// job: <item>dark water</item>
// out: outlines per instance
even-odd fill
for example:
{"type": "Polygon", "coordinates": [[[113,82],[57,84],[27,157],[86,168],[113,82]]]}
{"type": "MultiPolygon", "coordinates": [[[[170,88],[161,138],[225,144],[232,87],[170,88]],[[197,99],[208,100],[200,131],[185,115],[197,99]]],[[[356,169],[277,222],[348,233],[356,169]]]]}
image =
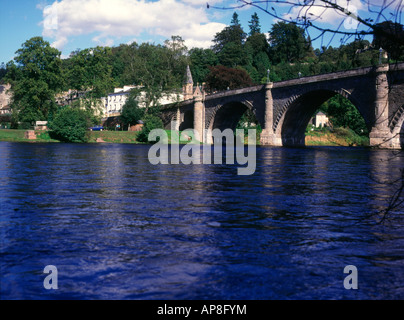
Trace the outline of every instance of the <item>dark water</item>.
{"type": "Polygon", "coordinates": [[[378,219],[369,215],[383,208],[394,187],[379,182],[396,178],[404,164],[403,158],[393,156],[391,151],[376,151],[352,148],[315,148],[297,149],[261,147],[257,149],[257,170],[253,176],[238,176],[236,165],[150,165],[147,156],[149,146],[100,144],[84,145],[60,144],[21,144],[0,142],[1,268],[1,299],[404,299],[404,212],[396,212],[393,219],[384,224],[377,224],[378,219]],[[58,290],[46,290],[43,285],[45,265],[55,265],[58,271],[58,290]],[[358,290],[348,290],[343,287],[345,265],[355,265],[358,271],[358,290]]]}

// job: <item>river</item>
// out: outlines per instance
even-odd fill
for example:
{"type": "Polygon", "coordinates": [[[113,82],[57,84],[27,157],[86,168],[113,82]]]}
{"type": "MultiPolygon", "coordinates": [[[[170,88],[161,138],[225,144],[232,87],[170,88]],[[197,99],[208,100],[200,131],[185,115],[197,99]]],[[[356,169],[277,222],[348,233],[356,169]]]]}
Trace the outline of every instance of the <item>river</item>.
{"type": "Polygon", "coordinates": [[[404,164],[404,159],[391,151],[360,148],[330,147],[286,148],[258,147],[256,172],[252,175],[237,175],[237,165],[216,164],[184,165],[151,165],[148,159],[149,146],[118,144],[52,144],[0,142],[1,299],[247,299],[404,299],[404,213],[396,210],[385,223],[378,223],[380,217],[373,215],[384,208],[396,186],[380,182],[397,179],[404,164]],[[44,289],[44,283],[48,274],[43,271],[48,264],[57,267],[57,289],[44,289]],[[356,266],[358,289],[345,289],[346,265],[356,266]]]}

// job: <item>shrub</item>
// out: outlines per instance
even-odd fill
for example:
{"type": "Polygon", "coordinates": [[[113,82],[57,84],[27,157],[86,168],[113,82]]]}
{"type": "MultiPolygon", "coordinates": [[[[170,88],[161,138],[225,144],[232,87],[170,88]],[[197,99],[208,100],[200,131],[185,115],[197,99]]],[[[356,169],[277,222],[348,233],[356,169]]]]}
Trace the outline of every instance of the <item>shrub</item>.
{"type": "Polygon", "coordinates": [[[137,141],[142,142],[148,142],[148,136],[151,130],[156,129],[163,128],[163,123],[161,119],[157,116],[149,114],[146,114],[144,118],[144,125],[142,131],[141,130],[137,136],[137,141]]]}
{"type": "Polygon", "coordinates": [[[82,109],[66,107],[59,110],[54,117],[54,118],[49,124],[49,126],[56,138],[61,141],[78,143],[83,142],[88,142],[89,138],[89,133],[88,128],[92,125],[88,116],[88,112],[82,109]]]}

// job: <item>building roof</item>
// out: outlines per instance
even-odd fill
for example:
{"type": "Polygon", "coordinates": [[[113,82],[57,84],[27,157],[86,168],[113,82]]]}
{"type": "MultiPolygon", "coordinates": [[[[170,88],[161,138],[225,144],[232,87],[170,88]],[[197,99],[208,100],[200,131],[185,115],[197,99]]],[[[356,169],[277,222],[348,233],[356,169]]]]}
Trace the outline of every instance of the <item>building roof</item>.
{"type": "Polygon", "coordinates": [[[322,115],[326,116],[327,115],[322,112],[320,110],[316,115],[322,116],[322,115]]]}

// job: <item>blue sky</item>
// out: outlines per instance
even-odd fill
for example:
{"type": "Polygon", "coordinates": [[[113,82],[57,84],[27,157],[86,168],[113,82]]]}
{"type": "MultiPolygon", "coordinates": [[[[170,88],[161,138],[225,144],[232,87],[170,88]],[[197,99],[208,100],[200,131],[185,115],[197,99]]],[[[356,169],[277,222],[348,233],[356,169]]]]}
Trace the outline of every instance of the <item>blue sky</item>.
{"type": "MultiPolygon", "coordinates": [[[[84,0],[0,0],[0,32],[1,36],[0,61],[6,63],[13,58],[15,51],[19,49],[25,41],[34,36],[41,36],[62,52],[62,57],[67,57],[73,50],[94,47],[98,45],[116,46],[122,43],[130,43],[134,41],[139,43],[146,42],[162,43],[173,35],[179,35],[185,40],[188,48],[197,47],[209,47],[215,33],[220,31],[229,24],[234,10],[221,10],[213,8],[241,4],[235,0],[84,0]],[[206,8],[207,1],[211,6],[210,10],[206,8]]],[[[248,32],[248,22],[254,12],[258,12],[263,32],[268,32],[275,20],[267,14],[255,8],[247,7],[236,10],[238,14],[244,30],[248,32]]],[[[320,21],[321,25],[335,27],[341,21],[341,17],[329,11],[320,21]]],[[[366,14],[366,9],[359,0],[351,0],[350,3],[356,5],[361,15],[366,14]]],[[[277,5],[275,9],[286,14],[284,5],[277,5]]],[[[340,37],[336,37],[332,44],[337,46],[340,37]]],[[[346,3],[347,0],[336,0],[340,3],[346,3]]],[[[318,47],[321,42],[316,42],[313,46],[318,47]]]]}

